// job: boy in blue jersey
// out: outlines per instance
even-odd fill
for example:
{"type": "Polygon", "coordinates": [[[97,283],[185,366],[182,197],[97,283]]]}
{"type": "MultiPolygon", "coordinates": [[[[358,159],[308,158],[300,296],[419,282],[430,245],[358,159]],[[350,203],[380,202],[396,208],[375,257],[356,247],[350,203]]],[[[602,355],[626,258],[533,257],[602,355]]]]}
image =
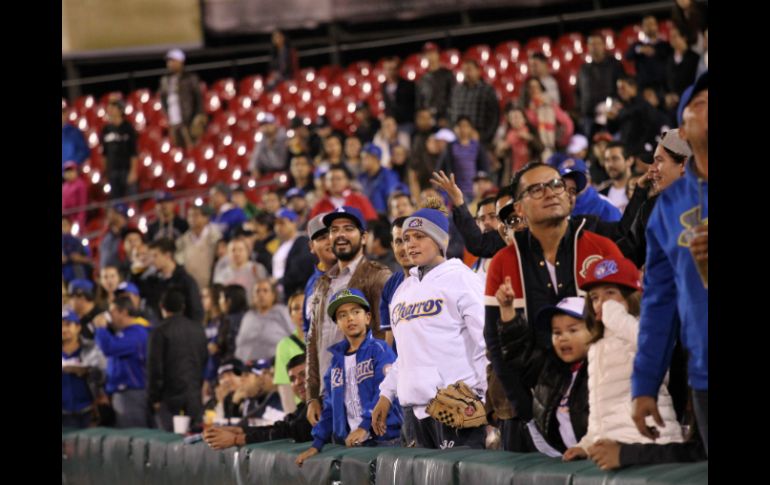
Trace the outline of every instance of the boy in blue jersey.
{"type": "Polygon", "coordinates": [[[333,296],[327,310],[329,315],[346,338],[328,349],[333,355],[330,367],[324,377],[326,391],[321,418],[312,431],[313,445],[296,459],[297,465],[302,466],[305,460],[319,453],[325,444],[332,441],[349,446],[398,446],[402,416],[400,406],[396,403],[391,408],[387,418],[387,431],[381,436],[375,436],[371,431],[371,413],[379,398],[379,386],[396,357],[386,342],[374,338],[368,328],[371,318],[371,308],[363,293],[356,288],[341,290],[333,296]]]}

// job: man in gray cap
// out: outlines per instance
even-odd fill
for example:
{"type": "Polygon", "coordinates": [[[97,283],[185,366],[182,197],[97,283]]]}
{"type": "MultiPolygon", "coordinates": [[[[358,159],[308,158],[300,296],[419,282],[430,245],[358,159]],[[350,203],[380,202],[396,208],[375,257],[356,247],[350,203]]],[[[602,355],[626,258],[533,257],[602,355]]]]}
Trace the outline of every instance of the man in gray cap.
{"type": "MultiPolygon", "coordinates": [[[[640,205],[627,231],[622,221],[619,227],[624,236],[615,242],[626,257],[631,260],[639,267],[644,265],[646,254],[646,247],[645,230],[649,218],[661,192],[685,174],[685,162],[692,156],[692,152],[685,141],[680,138],[678,129],[672,129],[663,133],[654,153],[653,160],[647,173],[639,178],[632,199],[634,206],[639,199],[643,200],[640,205]]],[[[633,205],[630,201],[629,207],[633,205]]]]}
{"type": "Polygon", "coordinates": [[[332,245],[329,237],[329,228],[324,225],[323,218],[327,213],[321,213],[308,222],[307,234],[309,239],[309,243],[310,251],[318,260],[314,273],[308,280],[305,287],[305,300],[303,306],[303,329],[304,335],[307,335],[310,324],[309,308],[308,303],[313,297],[317,280],[337,263],[337,257],[332,251],[332,245]]]}
{"type": "Polygon", "coordinates": [[[202,95],[197,75],[183,71],[186,57],[183,51],[179,49],[171,49],[166,55],[167,66],[169,73],[163,76],[160,81],[159,92],[163,110],[168,119],[169,131],[173,145],[184,148],[192,146],[205,127],[205,118],[202,95]]]}

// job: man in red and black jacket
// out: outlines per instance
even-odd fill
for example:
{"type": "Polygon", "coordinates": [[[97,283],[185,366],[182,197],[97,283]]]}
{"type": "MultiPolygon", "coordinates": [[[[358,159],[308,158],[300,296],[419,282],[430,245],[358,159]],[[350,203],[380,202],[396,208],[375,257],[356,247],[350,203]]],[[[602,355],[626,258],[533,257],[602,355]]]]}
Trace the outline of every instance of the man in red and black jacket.
{"type": "MultiPolygon", "coordinates": [[[[515,417],[503,426],[502,432],[505,449],[512,451],[532,451],[526,439],[526,423],[532,416],[532,397],[530,391],[523,386],[518,376],[503,363],[499,333],[505,332],[505,325],[501,325],[499,307],[495,294],[502,283],[509,277],[515,294],[514,305],[517,311],[517,319],[533,320],[541,308],[555,305],[564,297],[584,295],[579,289],[589,264],[595,260],[607,257],[622,257],[621,252],[611,240],[584,229],[586,222],[583,218],[569,219],[575,200],[575,194],[584,188],[567,184],[555,168],[538,163],[524,166],[514,178],[511,188],[514,197],[511,210],[501,211],[503,222],[510,226],[515,215],[526,221],[527,229],[513,233],[513,243],[497,252],[489,265],[485,293],[485,339],[493,368],[514,408],[515,417]]],[[[537,336],[550,346],[550,333],[537,336]]]]}

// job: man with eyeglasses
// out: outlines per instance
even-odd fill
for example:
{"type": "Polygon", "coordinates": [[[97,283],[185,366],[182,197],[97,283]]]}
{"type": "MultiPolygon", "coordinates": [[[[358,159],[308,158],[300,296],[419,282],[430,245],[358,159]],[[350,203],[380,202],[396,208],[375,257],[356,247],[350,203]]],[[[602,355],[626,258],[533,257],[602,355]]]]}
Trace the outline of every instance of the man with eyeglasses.
{"type": "MultiPolygon", "coordinates": [[[[508,322],[501,322],[498,302],[495,297],[497,290],[506,280],[510,280],[515,294],[513,304],[517,312],[516,319],[533,320],[542,308],[557,304],[562,298],[584,294],[579,289],[590,263],[602,258],[623,256],[612,240],[586,230],[584,218],[569,218],[575,195],[585,187],[585,178],[575,178],[567,183],[556,168],[539,163],[525,165],[514,177],[511,187],[514,201],[503,222],[512,225],[517,224],[516,217],[526,223],[526,228],[513,232],[510,245],[499,251],[489,265],[485,294],[486,310],[484,327],[503,329],[508,322]]],[[[536,450],[526,436],[526,422],[532,418],[532,397],[530,391],[523,386],[518,376],[504,365],[498,340],[487,331],[487,346],[494,371],[500,379],[506,394],[514,409],[515,416],[510,428],[504,433],[503,440],[507,450],[525,452],[536,450]]],[[[537,335],[545,342],[550,342],[550,335],[537,335]]]]}
{"type": "MultiPolygon", "coordinates": [[[[344,288],[352,287],[360,289],[374,308],[379,308],[383,287],[392,273],[386,266],[366,258],[364,252],[366,233],[364,217],[359,209],[349,206],[343,206],[323,216],[323,224],[329,228],[329,237],[332,243],[332,251],[337,258],[337,263],[328,271],[319,277],[312,295],[312,300],[307,303],[310,311],[310,324],[308,335],[307,418],[314,427],[321,416],[322,393],[327,392],[323,387],[322,379],[331,363],[332,355],[327,349],[345,337],[326,311],[333,295],[344,288]]],[[[387,341],[390,346],[393,341],[390,331],[381,329],[380,324],[379,312],[372,312],[371,330],[374,337],[387,341]]]]}

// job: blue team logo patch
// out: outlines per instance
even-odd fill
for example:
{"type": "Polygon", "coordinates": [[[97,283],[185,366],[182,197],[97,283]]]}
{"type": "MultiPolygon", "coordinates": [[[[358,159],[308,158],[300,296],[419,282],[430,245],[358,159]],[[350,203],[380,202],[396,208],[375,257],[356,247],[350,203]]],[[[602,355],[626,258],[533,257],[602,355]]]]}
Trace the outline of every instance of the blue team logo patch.
{"type": "Polygon", "coordinates": [[[409,222],[408,227],[413,228],[418,228],[423,226],[423,222],[422,219],[416,218],[409,222]]]}
{"type": "Polygon", "coordinates": [[[618,273],[618,268],[617,263],[613,260],[606,260],[597,264],[594,271],[594,278],[600,280],[605,278],[611,275],[618,273]]]}

